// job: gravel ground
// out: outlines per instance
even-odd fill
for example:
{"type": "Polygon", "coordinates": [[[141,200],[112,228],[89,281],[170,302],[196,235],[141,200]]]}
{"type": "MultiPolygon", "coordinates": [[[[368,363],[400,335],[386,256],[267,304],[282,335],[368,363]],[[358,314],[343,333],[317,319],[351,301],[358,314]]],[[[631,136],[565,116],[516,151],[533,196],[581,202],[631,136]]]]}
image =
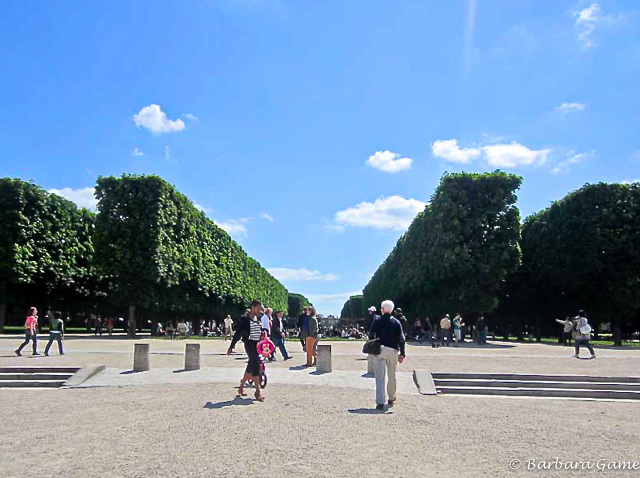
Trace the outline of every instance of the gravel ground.
{"type": "MultiPolygon", "coordinates": [[[[640,403],[485,397],[399,395],[399,403],[387,414],[372,411],[374,392],[350,387],[330,387],[276,383],[277,372],[267,390],[266,403],[235,399],[231,383],[190,383],[56,390],[0,389],[0,477],[237,477],[349,477],[512,476],[579,476],[585,471],[526,471],[526,460],[596,461],[600,459],[640,462],[640,430],[637,419],[640,403]],[[522,470],[511,471],[508,465],[513,458],[523,460],[522,470]]],[[[596,375],[638,375],[639,350],[600,349],[596,361],[572,360],[570,349],[551,345],[520,344],[513,346],[435,350],[428,347],[408,346],[408,360],[398,370],[405,373],[417,368],[448,372],[582,373],[596,375]]],[[[132,342],[120,339],[71,339],[66,343],[68,356],[44,358],[17,357],[10,355],[19,339],[2,337],[0,341],[0,365],[80,365],[99,362],[111,368],[129,368],[132,363],[132,342]]],[[[178,371],[183,365],[184,342],[152,341],[152,367],[178,371]]],[[[244,365],[243,358],[222,356],[227,344],[219,341],[202,341],[203,368],[237,368],[238,378],[244,365]]],[[[334,370],[366,370],[366,363],[360,353],[361,343],[332,343],[334,370]]],[[[605,476],[639,476],[640,471],[592,471],[585,474],[605,476]]],[[[296,353],[294,361],[268,366],[283,368],[303,362],[299,345],[293,342],[289,348],[296,353]]]]}
{"type": "MultiPolygon", "coordinates": [[[[511,459],[562,460],[640,460],[640,433],[636,420],[638,404],[622,403],[473,397],[428,397],[405,395],[389,414],[371,412],[372,393],[354,389],[332,388],[330,393],[313,386],[270,385],[266,403],[236,400],[229,384],[189,384],[90,389],[50,390],[1,390],[0,405],[3,412],[0,461],[2,477],[230,477],[243,476],[348,477],[359,475],[364,477],[491,476],[576,476],[585,472],[508,470],[511,459]]],[[[638,476],[638,472],[608,472],[605,476],[638,476]]]]}

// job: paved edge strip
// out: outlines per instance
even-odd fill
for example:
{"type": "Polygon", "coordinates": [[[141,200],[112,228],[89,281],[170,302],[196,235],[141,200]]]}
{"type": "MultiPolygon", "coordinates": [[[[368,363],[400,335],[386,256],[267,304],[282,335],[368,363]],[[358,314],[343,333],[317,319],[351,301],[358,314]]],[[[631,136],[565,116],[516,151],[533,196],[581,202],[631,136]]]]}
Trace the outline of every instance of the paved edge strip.
{"type": "Polygon", "coordinates": [[[62,386],[64,388],[68,387],[72,387],[80,385],[96,375],[106,369],[105,365],[95,365],[88,365],[83,367],[70,377],[62,386]]]}
{"type": "Polygon", "coordinates": [[[414,370],[413,375],[414,381],[421,395],[437,395],[437,391],[432,377],[431,373],[425,370],[414,370]]]}

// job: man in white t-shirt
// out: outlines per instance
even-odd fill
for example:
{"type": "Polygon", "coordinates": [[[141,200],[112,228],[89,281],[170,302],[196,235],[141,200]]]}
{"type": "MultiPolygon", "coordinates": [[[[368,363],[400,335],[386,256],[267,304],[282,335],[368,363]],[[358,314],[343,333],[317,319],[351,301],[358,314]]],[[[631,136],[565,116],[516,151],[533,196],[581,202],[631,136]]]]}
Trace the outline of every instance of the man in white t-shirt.
{"type": "Polygon", "coordinates": [[[447,346],[451,346],[452,339],[451,334],[451,322],[448,314],[447,313],[440,323],[441,331],[442,346],[445,347],[445,338],[447,346]]]}
{"type": "Polygon", "coordinates": [[[233,334],[233,320],[232,320],[230,315],[227,315],[225,319],[224,320],[224,332],[225,340],[227,339],[231,339],[231,338],[233,334]]]}
{"type": "Polygon", "coordinates": [[[267,334],[267,338],[270,334],[271,326],[271,318],[273,310],[268,307],[264,310],[264,314],[261,319],[261,329],[267,334]]]}

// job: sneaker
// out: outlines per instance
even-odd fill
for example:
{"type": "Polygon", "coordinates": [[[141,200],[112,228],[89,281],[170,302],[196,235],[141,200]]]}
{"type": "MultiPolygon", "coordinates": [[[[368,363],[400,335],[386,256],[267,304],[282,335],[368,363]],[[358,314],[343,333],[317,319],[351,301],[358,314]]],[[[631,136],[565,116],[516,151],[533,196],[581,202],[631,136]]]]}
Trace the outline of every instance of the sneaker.
{"type": "Polygon", "coordinates": [[[571,357],[575,358],[579,358],[579,355],[575,354],[571,357]]]}
{"type": "Polygon", "coordinates": [[[15,350],[15,354],[20,357],[21,356],[22,356],[21,352],[19,350],[15,350]]]}
{"type": "Polygon", "coordinates": [[[384,406],[383,404],[379,404],[377,405],[376,406],[376,410],[379,411],[384,411],[384,406]]]}

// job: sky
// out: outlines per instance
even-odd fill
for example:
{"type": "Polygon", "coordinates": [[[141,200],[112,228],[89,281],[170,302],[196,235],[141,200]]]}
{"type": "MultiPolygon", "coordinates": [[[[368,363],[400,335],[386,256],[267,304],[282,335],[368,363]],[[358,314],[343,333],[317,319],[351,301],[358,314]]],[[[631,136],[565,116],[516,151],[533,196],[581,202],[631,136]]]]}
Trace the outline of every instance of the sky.
{"type": "Polygon", "coordinates": [[[306,294],[323,315],[337,315],[348,296],[360,292],[415,216],[428,202],[444,172],[504,170],[524,176],[518,204],[523,218],[588,183],[640,180],[640,96],[640,3],[632,0],[569,1],[509,0],[395,1],[369,0],[207,0],[148,2],[125,0],[69,2],[2,0],[0,12],[0,176],[27,179],[94,210],[93,188],[98,175],[158,174],[187,196],[291,291],[306,294]]]}

